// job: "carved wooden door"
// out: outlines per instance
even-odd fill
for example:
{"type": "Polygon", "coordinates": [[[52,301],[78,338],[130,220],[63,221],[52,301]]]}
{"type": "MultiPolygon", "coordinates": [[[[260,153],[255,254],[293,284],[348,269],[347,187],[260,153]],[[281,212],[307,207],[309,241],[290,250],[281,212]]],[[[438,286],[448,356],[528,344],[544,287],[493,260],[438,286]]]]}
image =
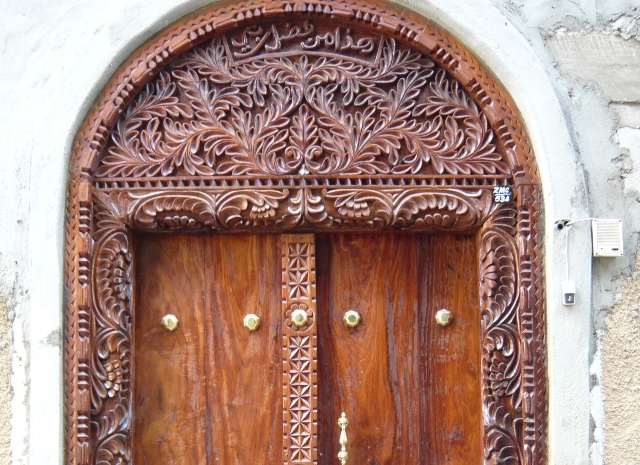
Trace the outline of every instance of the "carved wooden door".
{"type": "Polygon", "coordinates": [[[176,236],[139,236],[137,251],[137,309],[135,327],[134,459],[136,464],[339,464],[339,416],[346,412],[348,464],[481,464],[480,320],[478,316],[476,239],[471,236],[350,234],[346,235],[176,236]],[[454,323],[445,327],[436,325],[435,312],[443,307],[453,311],[454,323]],[[175,314],[179,322],[176,330],[168,331],[159,324],[166,314],[175,314]],[[242,323],[246,314],[257,314],[261,323],[253,332],[242,323]],[[358,316],[349,327],[344,321],[347,310],[358,316]]]}

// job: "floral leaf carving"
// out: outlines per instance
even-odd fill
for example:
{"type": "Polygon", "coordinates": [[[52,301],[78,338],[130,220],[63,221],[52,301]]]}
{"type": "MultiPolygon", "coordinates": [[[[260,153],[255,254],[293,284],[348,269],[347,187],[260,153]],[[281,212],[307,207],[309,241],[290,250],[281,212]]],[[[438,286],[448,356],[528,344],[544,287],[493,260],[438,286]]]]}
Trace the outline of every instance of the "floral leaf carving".
{"type": "Polygon", "coordinates": [[[406,161],[411,167],[411,172],[418,172],[420,163],[431,161],[437,173],[462,174],[484,174],[509,173],[508,167],[492,143],[493,133],[485,117],[474,102],[460,87],[457,81],[451,80],[442,69],[436,74],[436,78],[429,85],[430,94],[425,103],[416,106],[412,113],[414,117],[425,116],[427,121],[417,126],[417,130],[408,135],[409,143],[416,151],[421,153],[421,157],[410,156],[406,161]]]}
{"type": "Polygon", "coordinates": [[[276,223],[275,217],[281,201],[289,197],[289,190],[262,190],[252,192],[246,191],[232,192],[220,195],[216,200],[216,211],[221,229],[234,229],[250,225],[276,223]]]}
{"type": "Polygon", "coordinates": [[[493,142],[494,133],[487,120],[473,100],[445,71],[419,53],[400,47],[394,39],[386,37],[376,67],[353,61],[349,57],[308,55],[302,50],[293,55],[260,57],[236,64],[230,59],[221,38],[217,38],[207,46],[198,47],[175,62],[138,96],[128,112],[118,121],[105,157],[97,170],[98,176],[141,177],[178,175],[205,176],[310,175],[431,174],[462,175],[509,174],[509,169],[493,142]]]}
{"type": "Polygon", "coordinates": [[[195,70],[198,74],[204,76],[213,83],[218,84],[230,84],[235,78],[222,42],[219,37],[215,37],[208,47],[198,47],[187,53],[177,60],[174,66],[178,68],[195,70]]]}
{"type": "Polygon", "coordinates": [[[508,465],[520,465],[524,462],[519,445],[522,442],[520,433],[522,425],[522,420],[511,415],[505,407],[494,404],[487,410],[487,415],[496,420],[494,424],[485,431],[484,442],[484,451],[485,459],[491,460],[484,463],[492,463],[508,465]]]}
{"type": "Polygon", "coordinates": [[[333,201],[334,221],[343,224],[361,224],[370,227],[389,227],[418,228],[435,231],[470,229],[481,224],[483,219],[479,206],[486,202],[488,194],[482,190],[472,193],[466,193],[455,191],[431,191],[418,188],[410,188],[394,191],[384,191],[373,189],[336,188],[324,191],[323,196],[333,201]]]}
{"type": "Polygon", "coordinates": [[[488,222],[484,225],[480,235],[481,259],[480,269],[481,277],[481,305],[483,340],[482,352],[483,368],[482,384],[485,431],[485,458],[495,463],[522,464],[524,459],[521,446],[523,437],[522,400],[523,377],[521,366],[522,351],[520,343],[517,312],[519,307],[517,249],[515,240],[516,230],[516,207],[512,204],[502,204],[488,222]]]}
{"type": "Polygon", "coordinates": [[[98,441],[95,454],[95,463],[109,463],[110,457],[119,460],[128,453],[127,437],[131,418],[131,364],[132,258],[129,235],[117,218],[107,219],[114,214],[112,210],[124,209],[124,204],[117,199],[103,197],[95,205],[96,211],[95,215],[104,229],[96,236],[95,251],[92,262],[93,294],[92,326],[94,334],[91,345],[91,368],[90,372],[92,428],[98,441]]]}
{"type": "Polygon", "coordinates": [[[118,176],[122,177],[133,176],[154,176],[162,173],[166,175],[172,163],[171,157],[166,152],[159,129],[159,119],[170,117],[175,119],[192,117],[193,112],[190,106],[180,102],[176,95],[176,87],[167,73],[161,73],[155,84],[149,84],[134,101],[129,107],[123,118],[118,121],[116,129],[112,135],[113,144],[109,147],[108,152],[102,159],[102,163],[96,174],[100,176],[118,176]]]}
{"type": "Polygon", "coordinates": [[[323,164],[314,160],[322,154],[322,148],[317,144],[319,140],[318,135],[318,129],[315,123],[315,118],[309,112],[307,105],[302,105],[299,110],[298,115],[293,117],[292,122],[289,139],[289,145],[285,152],[285,154],[292,163],[302,165],[303,161],[310,168],[301,167],[302,174],[306,174],[310,170],[313,172],[323,172],[323,164]]]}
{"type": "Polygon", "coordinates": [[[108,465],[129,464],[131,459],[130,449],[131,450],[129,438],[126,434],[120,433],[114,433],[116,434],[111,434],[99,443],[96,450],[94,463],[97,465],[108,465]]]}
{"type": "Polygon", "coordinates": [[[198,193],[184,194],[162,194],[146,196],[134,203],[131,208],[131,214],[132,222],[136,229],[157,231],[166,230],[181,230],[192,231],[215,227],[216,223],[213,207],[213,199],[205,194],[198,193]]]}

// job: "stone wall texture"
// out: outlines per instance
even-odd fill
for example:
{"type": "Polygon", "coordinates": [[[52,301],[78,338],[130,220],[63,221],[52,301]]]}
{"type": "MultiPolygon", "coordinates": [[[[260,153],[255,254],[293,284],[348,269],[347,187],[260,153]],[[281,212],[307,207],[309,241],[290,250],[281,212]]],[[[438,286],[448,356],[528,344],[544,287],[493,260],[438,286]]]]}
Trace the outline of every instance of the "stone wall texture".
{"type": "Polygon", "coordinates": [[[640,463],[640,380],[640,254],[638,252],[634,271],[617,295],[617,301],[605,319],[606,327],[602,335],[602,366],[603,372],[605,425],[604,460],[606,465],[632,465],[640,463]]]}

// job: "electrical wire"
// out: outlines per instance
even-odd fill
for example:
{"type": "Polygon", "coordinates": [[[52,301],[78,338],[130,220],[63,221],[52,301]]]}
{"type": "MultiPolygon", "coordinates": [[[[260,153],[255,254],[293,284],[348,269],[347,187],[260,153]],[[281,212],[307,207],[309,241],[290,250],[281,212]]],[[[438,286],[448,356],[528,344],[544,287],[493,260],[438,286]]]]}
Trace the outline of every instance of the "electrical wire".
{"type": "Polygon", "coordinates": [[[569,281],[569,236],[570,224],[572,223],[568,223],[565,227],[565,256],[566,276],[566,280],[569,281]]]}
{"type": "Polygon", "coordinates": [[[581,219],[570,221],[564,224],[565,236],[565,254],[566,276],[566,280],[569,281],[569,233],[572,225],[578,223],[596,220],[596,218],[584,218],[581,219]]]}
{"type": "Polygon", "coordinates": [[[564,226],[569,226],[573,224],[582,222],[589,221],[597,220],[597,218],[585,218],[581,219],[572,221],[570,221],[564,226]]]}

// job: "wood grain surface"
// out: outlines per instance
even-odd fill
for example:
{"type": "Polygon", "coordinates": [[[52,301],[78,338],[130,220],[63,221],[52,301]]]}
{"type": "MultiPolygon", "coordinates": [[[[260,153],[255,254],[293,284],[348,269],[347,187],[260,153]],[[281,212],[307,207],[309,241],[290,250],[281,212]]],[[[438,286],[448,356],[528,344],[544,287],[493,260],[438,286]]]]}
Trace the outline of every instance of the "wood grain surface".
{"type": "Polygon", "coordinates": [[[279,259],[277,238],[273,236],[146,236],[138,245],[137,314],[135,328],[135,386],[134,449],[136,464],[273,464],[280,462],[282,453],[281,438],[281,349],[279,335],[279,259]],[[257,332],[249,332],[242,326],[245,313],[258,313],[262,324],[257,332]],[[179,319],[178,329],[170,333],[159,324],[165,313],[174,313],[179,319]]]}
{"type": "MultiPolygon", "coordinates": [[[[318,464],[337,463],[340,412],[344,411],[349,419],[347,448],[351,464],[481,464],[480,324],[477,299],[476,241],[472,236],[370,235],[319,235],[316,243],[317,307],[314,316],[318,334],[318,464]],[[439,327],[433,317],[439,308],[451,309],[455,320],[449,327],[439,327]],[[347,328],[342,319],[346,310],[357,310],[363,319],[357,328],[347,328]]],[[[275,464],[283,462],[282,405],[283,374],[281,338],[283,317],[279,299],[281,280],[279,237],[273,236],[150,236],[138,241],[137,305],[135,341],[134,450],[137,464],[275,464]],[[263,324],[257,332],[248,332],[241,323],[246,312],[259,314],[263,324]],[[177,331],[168,332],[159,323],[166,313],[175,313],[180,321],[177,331]]]]}
{"type": "Polygon", "coordinates": [[[422,401],[424,405],[423,434],[425,463],[437,465],[444,464],[467,465],[484,463],[482,457],[482,413],[480,363],[481,334],[477,290],[478,277],[476,261],[476,239],[471,236],[425,236],[422,262],[425,272],[423,303],[421,307],[427,311],[421,321],[421,372],[423,379],[422,401]],[[433,314],[442,307],[451,310],[454,318],[450,326],[443,327],[437,325],[433,314]]]}
{"type": "Polygon", "coordinates": [[[325,463],[332,463],[339,448],[337,420],[342,411],[347,413],[350,463],[381,464],[481,464],[481,394],[479,378],[479,319],[477,313],[477,273],[475,265],[475,243],[473,238],[406,235],[342,235],[321,237],[317,244],[318,320],[319,356],[321,386],[319,398],[320,440],[320,455],[326,457],[325,463]],[[456,317],[454,323],[446,328],[435,325],[435,311],[442,307],[451,309],[456,317]],[[363,318],[358,328],[349,329],[342,322],[344,311],[357,310],[363,318]]]}
{"type": "Polygon", "coordinates": [[[320,378],[325,381],[319,401],[321,425],[326,432],[320,447],[330,464],[339,449],[337,420],[343,410],[349,420],[347,431],[349,442],[347,446],[351,463],[417,463],[419,446],[419,412],[416,397],[410,397],[418,389],[416,311],[418,296],[416,276],[417,266],[414,236],[407,236],[403,241],[393,236],[342,235],[323,237],[317,244],[317,273],[319,306],[319,354],[321,369],[320,378]],[[354,310],[360,313],[362,321],[358,327],[350,329],[341,321],[346,310],[354,310]]]}

